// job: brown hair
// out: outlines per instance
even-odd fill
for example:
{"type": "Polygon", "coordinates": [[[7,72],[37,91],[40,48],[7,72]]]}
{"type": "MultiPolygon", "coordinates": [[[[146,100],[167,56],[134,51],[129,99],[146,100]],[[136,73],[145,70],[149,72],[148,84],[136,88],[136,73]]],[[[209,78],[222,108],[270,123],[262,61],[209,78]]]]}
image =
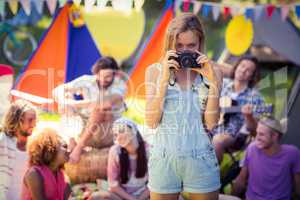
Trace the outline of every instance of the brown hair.
{"type": "Polygon", "coordinates": [[[98,73],[101,69],[106,69],[119,70],[119,67],[117,63],[114,58],[110,57],[101,57],[101,58],[97,60],[95,64],[93,65],[91,70],[94,75],[98,73]]]}
{"type": "Polygon", "coordinates": [[[254,63],[255,67],[255,71],[254,71],[250,80],[248,83],[248,87],[253,88],[259,79],[259,63],[257,59],[255,57],[251,56],[244,56],[240,58],[234,66],[233,69],[233,73],[231,78],[234,79],[235,73],[236,70],[240,63],[244,60],[248,60],[254,63]]]}
{"type": "Polygon", "coordinates": [[[30,102],[23,100],[20,99],[11,104],[3,119],[3,126],[1,129],[6,135],[10,137],[14,137],[16,136],[16,132],[20,130],[21,129],[21,125],[23,121],[24,116],[27,111],[31,110],[35,112],[36,112],[36,109],[35,108],[30,102]]]}
{"type": "Polygon", "coordinates": [[[48,165],[55,160],[56,156],[58,152],[58,148],[61,143],[61,140],[55,129],[50,128],[46,127],[47,128],[42,128],[36,131],[35,132],[29,139],[29,141],[27,145],[27,149],[29,156],[29,164],[30,166],[37,165],[48,165]]]}
{"type": "Polygon", "coordinates": [[[203,27],[199,18],[195,15],[191,13],[184,13],[179,16],[175,17],[170,23],[167,30],[165,37],[165,43],[164,50],[165,52],[171,49],[174,49],[176,41],[177,38],[179,34],[185,32],[189,30],[193,32],[198,35],[200,47],[199,51],[204,53],[205,47],[205,35],[203,27]]]}

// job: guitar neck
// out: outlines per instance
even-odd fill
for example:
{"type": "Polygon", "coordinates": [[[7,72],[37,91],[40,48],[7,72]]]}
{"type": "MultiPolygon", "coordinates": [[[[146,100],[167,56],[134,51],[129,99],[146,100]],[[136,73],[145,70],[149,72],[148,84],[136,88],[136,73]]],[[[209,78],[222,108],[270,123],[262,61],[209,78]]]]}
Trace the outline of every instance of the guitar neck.
{"type": "Polygon", "coordinates": [[[241,106],[232,106],[234,107],[229,107],[221,108],[221,111],[225,113],[240,113],[242,108],[241,106]]]}
{"type": "MultiPolygon", "coordinates": [[[[257,106],[253,107],[253,109],[252,110],[259,113],[272,113],[272,105],[267,105],[269,106],[257,106]]],[[[242,108],[241,106],[234,106],[230,107],[227,107],[221,108],[221,112],[226,113],[240,113],[242,108]]]]}

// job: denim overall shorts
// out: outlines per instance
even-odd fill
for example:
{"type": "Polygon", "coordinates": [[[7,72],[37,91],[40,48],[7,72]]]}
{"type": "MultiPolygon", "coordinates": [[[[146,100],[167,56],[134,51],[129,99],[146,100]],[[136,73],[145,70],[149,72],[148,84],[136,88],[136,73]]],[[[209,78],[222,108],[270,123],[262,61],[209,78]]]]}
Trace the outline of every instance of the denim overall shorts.
{"type": "Polygon", "coordinates": [[[167,91],[164,103],[164,110],[162,114],[162,118],[153,139],[153,144],[150,151],[148,166],[149,172],[149,179],[148,186],[151,192],[163,194],[178,193],[182,191],[193,193],[206,193],[216,191],[220,188],[220,172],[214,149],[207,133],[203,126],[202,116],[208,92],[208,88],[205,82],[207,81],[198,75],[191,89],[183,90],[176,84],[173,86],[169,85],[167,91]]]}

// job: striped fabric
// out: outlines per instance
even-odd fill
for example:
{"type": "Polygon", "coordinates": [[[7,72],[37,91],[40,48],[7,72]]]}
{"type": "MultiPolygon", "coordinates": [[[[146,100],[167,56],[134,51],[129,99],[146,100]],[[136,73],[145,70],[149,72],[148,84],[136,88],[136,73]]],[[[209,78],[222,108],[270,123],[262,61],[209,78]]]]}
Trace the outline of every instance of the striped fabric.
{"type": "Polygon", "coordinates": [[[5,133],[1,132],[0,135],[0,186],[0,200],[7,200],[7,195],[9,187],[12,181],[13,171],[13,161],[14,161],[16,157],[15,157],[17,149],[16,144],[16,140],[17,139],[8,137],[5,133]]]}

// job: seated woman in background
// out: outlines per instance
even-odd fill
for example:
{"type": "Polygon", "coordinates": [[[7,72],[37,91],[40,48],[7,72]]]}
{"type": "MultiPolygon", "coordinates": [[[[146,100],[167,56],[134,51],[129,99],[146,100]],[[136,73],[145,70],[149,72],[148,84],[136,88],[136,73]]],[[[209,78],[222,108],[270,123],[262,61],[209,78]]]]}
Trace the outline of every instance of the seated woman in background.
{"type": "Polygon", "coordinates": [[[66,200],[70,197],[71,190],[68,184],[65,180],[64,175],[62,169],[64,165],[69,159],[69,154],[66,143],[60,138],[55,130],[51,128],[43,128],[38,131],[30,140],[28,144],[29,164],[29,168],[24,177],[23,182],[23,187],[22,200],[66,200]]]}
{"type": "Polygon", "coordinates": [[[148,180],[147,159],[145,143],[142,138],[134,122],[128,119],[124,118],[120,118],[114,122],[113,127],[114,141],[116,145],[112,146],[109,152],[107,174],[108,172],[108,192],[99,191],[93,194],[90,199],[113,199],[140,200],[144,200],[149,199],[149,191],[146,185],[148,180]]]}

